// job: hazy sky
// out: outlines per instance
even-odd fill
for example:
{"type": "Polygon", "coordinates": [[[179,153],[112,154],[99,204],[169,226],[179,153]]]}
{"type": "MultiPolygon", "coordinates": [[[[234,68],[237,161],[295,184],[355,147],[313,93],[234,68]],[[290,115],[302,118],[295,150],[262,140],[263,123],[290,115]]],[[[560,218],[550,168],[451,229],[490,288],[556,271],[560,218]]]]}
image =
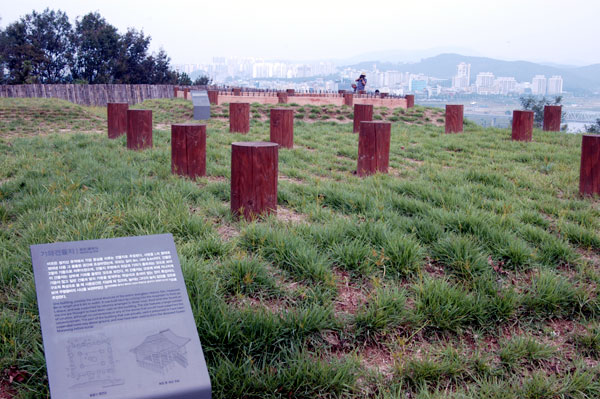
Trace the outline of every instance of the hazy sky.
{"type": "Polygon", "coordinates": [[[600,43],[597,26],[600,15],[600,0],[505,0],[501,1],[479,0],[348,1],[314,0],[291,1],[281,0],[222,0],[198,1],[176,0],[167,1],[141,0],[128,1],[36,0],[6,1],[0,10],[2,28],[35,9],[40,12],[47,7],[64,10],[72,20],[91,11],[97,11],[122,32],[129,27],[140,29],[152,37],[152,49],[164,48],[174,63],[196,63],[210,61],[213,56],[248,56],[297,60],[341,59],[373,51],[400,50],[422,50],[432,48],[469,48],[471,54],[511,60],[518,59],[580,65],[600,63],[600,43]]]}

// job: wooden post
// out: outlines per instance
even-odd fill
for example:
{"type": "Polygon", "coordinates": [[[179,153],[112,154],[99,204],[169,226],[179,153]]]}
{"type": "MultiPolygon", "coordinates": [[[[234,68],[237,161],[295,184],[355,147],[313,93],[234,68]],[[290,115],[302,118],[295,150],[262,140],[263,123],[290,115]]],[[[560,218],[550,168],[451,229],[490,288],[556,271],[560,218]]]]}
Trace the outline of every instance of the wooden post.
{"type": "Polygon", "coordinates": [[[218,98],[219,94],[218,90],[207,90],[209,101],[210,104],[218,105],[218,98]]]}
{"type": "Polygon", "coordinates": [[[294,112],[292,109],[272,108],[270,111],[270,141],[278,144],[282,147],[293,148],[293,127],[294,112]]]}
{"type": "Polygon", "coordinates": [[[362,95],[366,94],[366,91],[364,90],[360,90],[359,89],[358,94],[362,95]]]}
{"type": "Polygon", "coordinates": [[[278,145],[274,143],[262,142],[238,142],[232,143],[231,168],[231,212],[236,216],[243,215],[246,220],[252,220],[257,216],[265,214],[276,213],[277,209],[278,149],[278,145]]]}
{"type": "Polygon", "coordinates": [[[593,135],[587,134],[582,136],[581,164],[580,165],[580,181],[579,190],[581,195],[600,195],[600,135],[593,135]]]}
{"type": "Polygon", "coordinates": [[[177,98],[178,93],[178,89],[175,85],[173,88],[174,90],[173,95],[174,93],[174,98],[177,98]]]}
{"type": "Polygon", "coordinates": [[[153,143],[152,138],[152,110],[136,110],[127,110],[127,149],[140,150],[147,148],[152,148],[153,143]]]}
{"type": "Polygon", "coordinates": [[[562,106],[558,105],[546,105],[544,108],[543,131],[560,131],[561,125],[562,106]]]}
{"type": "Polygon", "coordinates": [[[519,141],[531,141],[533,128],[534,115],[533,111],[525,111],[513,110],[512,135],[512,140],[519,141]]]}
{"type": "Polygon", "coordinates": [[[413,108],[414,106],[415,96],[413,95],[406,95],[405,97],[407,101],[407,108],[413,108]]]}
{"type": "Polygon", "coordinates": [[[189,97],[190,89],[188,88],[184,88],[184,99],[189,99],[190,95],[189,97]]]}
{"type": "Polygon", "coordinates": [[[286,92],[288,96],[294,96],[295,94],[295,89],[286,89],[286,92]]]}
{"type": "Polygon", "coordinates": [[[278,92],[277,95],[278,99],[278,103],[282,104],[286,104],[288,101],[288,94],[284,92],[278,92]]]}
{"type": "Polygon", "coordinates": [[[456,133],[463,132],[463,119],[464,105],[446,105],[445,129],[445,133],[456,133]]]}
{"type": "Polygon", "coordinates": [[[240,96],[241,94],[241,88],[233,88],[233,95],[236,96],[240,96]]]}
{"type": "Polygon", "coordinates": [[[171,169],[173,174],[177,174],[183,176],[187,176],[193,179],[197,177],[206,175],[206,125],[196,124],[176,124],[171,126],[171,152],[172,156],[171,169]]]}
{"type": "Polygon", "coordinates": [[[107,114],[108,136],[109,139],[114,139],[118,137],[127,132],[127,119],[128,103],[107,103],[107,114]]]}
{"type": "Polygon", "coordinates": [[[229,108],[230,133],[231,132],[248,133],[250,129],[249,126],[250,103],[230,103],[229,108]]]}
{"type": "Polygon", "coordinates": [[[353,133],[359,132],[360,122],[365,121],[372,121],[373,117],[373,105],[367,104],[354,104],[354,118],[353,133]]]}
{"type": "Polygon", "coordinates": [[[352,107],[353,105],[353,93],[344,93],[344,105],[346,105],[352,107]]]}
{"type": "Polygon", "coordinates": [[[357,172],[359,176],[366,176],[374,174],[378,172],[384,173],[388,173],[391,130],[391,123],[387,122],[363,122],[360,123],[360,128],[358,150],[358,161],[357,172]]]}

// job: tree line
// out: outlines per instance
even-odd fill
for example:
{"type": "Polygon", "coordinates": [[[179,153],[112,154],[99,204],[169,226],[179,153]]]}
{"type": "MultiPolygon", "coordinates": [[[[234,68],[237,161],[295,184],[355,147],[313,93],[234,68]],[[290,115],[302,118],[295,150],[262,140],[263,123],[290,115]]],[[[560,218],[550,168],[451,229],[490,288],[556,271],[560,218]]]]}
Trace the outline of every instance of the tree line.
{"type": "Polygon", "coordinates": [[[121,34],[97,12],[91,12],[77,19],[73,26],[65,12],[47,9],[40,13],[35,11],[10,24],[0,32],[0,80],[1,84],[64,83],[99,84],[210,84],[209,78],[200,77],[193,83],[186,73],[179,73],[172,68],[167,53],[162,49],[156,53],[149,53],[151,37],[133,28],[128,28],[127,33],[121,34]]]}

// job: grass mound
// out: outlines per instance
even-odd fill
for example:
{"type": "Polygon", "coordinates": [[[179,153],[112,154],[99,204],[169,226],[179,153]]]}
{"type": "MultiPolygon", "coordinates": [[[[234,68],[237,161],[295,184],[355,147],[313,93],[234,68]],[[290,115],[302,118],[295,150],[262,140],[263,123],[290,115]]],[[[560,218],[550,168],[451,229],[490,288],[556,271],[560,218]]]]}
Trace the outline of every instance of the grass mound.
{"type": "MultiPolygon", "coordinates": [[[[214,398],[350,398],[443,397],[466,398],[578,398],[600,396],[598,328],[600,309],[600,201],[577,195],[581,136],[535,130],[533,143],[511,142],[509,131],[467,125],[464,134],[443,135],[443,127],[427,124],[404,124],[399,117],[419,117],[400,112],[392,128],[389,174],[360,178],[356,174],[358,136],[352,133],[351,119],[308,122],[312,107],[303,106],[305,118],[295,120],[294,149],[279,149],[278,214],[252,223],[232,219],[229,209],[230,146],[233,141],[269,141],[268,106],[254,106],[249,134],[229,134],[224,105],[212,111],[222,115],[207,121],[207,176],[193,181],[170,174],[170,123],[186,122],[191,116],[191,103],[183,100],[152,100],[135,106],[154,110],[154,149],[138,152],[126,150],[124,137],[112,141],[106,138],[104,109],[89,109],[54,100],[1,101],[2,116],[17,108],[25,125],[0,125],[0,385],[15,390],[20,398],[48,397],[34,284],[28,246],[37,243],[91,239],[172,232],[213,384],[214,398]],[[42,105],[61,113],[66,132],[39,136],[33,129],[42,105]]],[[[341,115],[350,110],[340,106],[330,114],[341,115]]]]}

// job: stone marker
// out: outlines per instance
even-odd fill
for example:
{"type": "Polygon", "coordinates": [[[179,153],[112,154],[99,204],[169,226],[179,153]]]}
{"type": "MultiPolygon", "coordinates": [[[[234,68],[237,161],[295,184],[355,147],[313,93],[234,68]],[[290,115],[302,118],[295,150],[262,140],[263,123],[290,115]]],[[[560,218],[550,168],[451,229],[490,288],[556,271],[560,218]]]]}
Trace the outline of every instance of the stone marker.
{"type": "Polygon", "coordinates": [[[107,116],[108,134],[108,138],[113,139],[118,137],[127,132],[127,119],[128,103],[107,103],[107,116]]]}
{"type": "Polygon", "coordinates": [[[152,110],[127,110],[127,149],[138,150],[149,148],[152,148],[153,143],[152,136],[152,110]]]}
{"type": "Polygon", "coordinates": [[[415,104],[415,96],[413,95],[406,95],[405,97],[407,101],[407,108],[413,108],[415,104]]]}
{"type": "Polygon", "coordinates": [[[272,108],[270,111],[270,141],[279,144],[280,147],[293,148],[294,111],[292,109],[278,108],[272,108]]]}
{"type": "Polygon", "coordinates": [[[217,105],[218,105],[219,90],[207,90],[210,104],[217,105]]]}
{"type": "Polygon", "coordinates": [[[519,141],[531,141],[533,128],[534,115],[533,111],[527,111],[513,110],[512,135],[512,140],[519,141]]]}
{"type": "Polygon", "coordinates": [[[246,220],[251,220],[260,215],[273,213],[277,212],[277,189],[278,167],[278,144],[269,142],[236,142],[232,144],[231,165],[231,212],[236,216],[243,215],[246,220]]]}
{"type": "Polygon", "coordinates": [[[206,120],[210,119],[210,104],[208,94],[205,90],[200,90],[191,92],[191,97],[193,105],[193,114],[194,120],[206,120]]]}
{"type": "Polygon", "coordinates": [[[463,132],[463,119],[464,105],[446,105],[445,129],[445,133],[456,133],[463,132]]]}
{"type": "Polygon", "coordinates": [[[230,132],[248,133],[250,129],[249,125],[250,115],[250,103],[229,103],[229,110],[230,132]]]}
{"type": "Polygon", "coordinates": [[[378,172],[387,173],[389,164],[389,155],[391,132],[391,123],[387,122],[366,122],[364,121],[360,123],[360,128],[358,148],[358,158],[357,173],[360,177],[374,174],[378,172]]]}
{"type": "Polygon", "coordinates": [[[352,107],[353,105],[353,93],[344,93],[344,105],[352,107]]]}
{"type": "Polygon", "coordinates": [[[560,131],[561,127],[562,106],[558,105],[546,105],[544,108],[543,131],[560,131]]]}
{"type": "Polygon", "coordinates": [[[288,101],[288,94],[284,92],[278,92],[277,95],[278,99],[278,103],[281,104],[286,104],[288,101]]]}
{"type": "Polygon", "coordinates": [[[359,132],[360,122],[365,121],[372,121],[373,117],[373,105],[367,104],[354,104],[354,117],[353,132],[355,133],[359,132]]]}
{"type": "Polygon", "coordinates": [[[172,156],[171,169],[173,174],[190,177],[192,179],[206,175],[206,125],[194,124],[176,124],[171,126],[171,138],[172,156]]]}
{"type": "Polygon", "coordinates": [[[600,195],[600,135],[593,135],[587,134],[582,136],[581,164],[580,165],[580,181],[579,190],[581,195],[600,195]]]}
{"type": "Polygon", "coordinates": [[[100,398],[111,399],[211,399],[211,384],[172,235],[156,235],[34,245],[30,246],[51,398],[58,399],[100,398]]]}

